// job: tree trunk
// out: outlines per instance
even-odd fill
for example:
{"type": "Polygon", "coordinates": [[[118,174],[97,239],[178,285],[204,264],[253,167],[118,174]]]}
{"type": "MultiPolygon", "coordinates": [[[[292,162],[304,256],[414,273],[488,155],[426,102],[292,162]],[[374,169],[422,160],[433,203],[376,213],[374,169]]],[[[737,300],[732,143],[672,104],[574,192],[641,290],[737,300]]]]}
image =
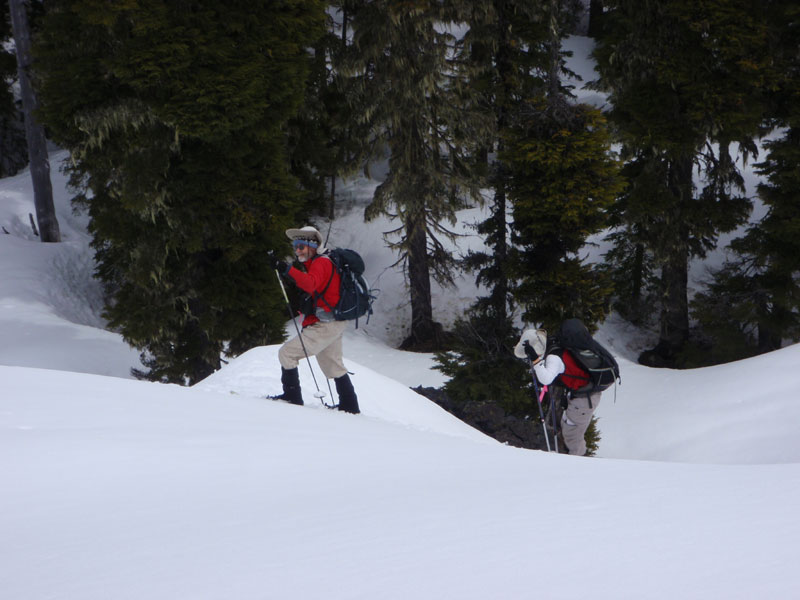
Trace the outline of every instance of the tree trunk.
{"type": "Polygon", "coordinates": [[[691,157],[680,157],[673,160],[669,169],[668,186],[674,198],[673,207],[666,226],[670,228],[672,240],[668,248],[663,249],[661,277],[662,305],[660,320],[660,339],[655,349],[643,353],[639,360],[643,364],[656,367],[676,367],[678,354],[683,348],[689,337],[688,294],[688,269],[689,257],[688,228],[683,222],[684,211],[682,207],[693,201],[693,188],[692,175],[693,163],[691,157]]]}
{"type": "Polygon", "coordinates": [[[60,231],[55,212],[44,128],[35,121],[35,114],[39,104],[29,76],[31,60],[31,39],[25,0],[9,0],[9,5],[13,32],[15,43],[19,78],[31,175],[34,195],[34,201],[39,229],[42,242],[61,242],[60,231]]]}
{"type": "Polygon", "coordinates": [[[329,212],[328,217],[331,222],[335,219],[335,204],[336,182],[336,174],[330,174],[330,185],[329,208],[329,212]]]}
{"type": "Polygon", "coordinates": [[[408,268],[412,314],[410,336],[401,344],[401,350],[432,351],[439,348],[440,340],[440,327],[433,321],[430,278],[427,249],[427,236],[425,228],[424,216],[408,218],[405,225],[409,240],[408,268]]]}
{"type": "Polygon", "coordinates": [[[192,316],[185,325],[185,339],[189,340],[193,347],[193,351],[186,367],[189,385],[194,385],[220,369],[220,352],[216,345],[211,341],[207,332],[200,325],[200,318],[209,311],[207,305],[198,299],[190,299],[187,305],[192,316]]]}
{"type": "Polygon", "coordinates": [[[643,284],[644,256],[644,245],[638,242],[635,246],[634,255],[633,272],[631,273],[632,281],[632,288],[631,299],[634,305],[638,307],[641,301],[643,284]]]}
{"type": "Polygon", "coordinates": [[[590,0],[589,11],[589,15],[588,36],[597,39],[602,33],[603,4],[603,0],[590,0]]]}
{"type": "MultiPolygon", "coordinates": [[[[494,221],[493,232],[496,237],[494,249],[494,261],[497,274],[490,296],[500,322],[506,321],[508,316],[509,284],[505,269],[508,262],[507,223],[507,190],[509,183],[508,169],[502,161],[498,161],[494,170],[492,183],[495,191],[491,217],[494,221]]],[[[505,149],[503,139],[508,123],[508,111],[514,91],[511,83],[514,69],[510,56],[511,52],[511,44],[508,38],[510,27],[507,16],[508,6],[504,2],[498,10],[500,38],[495,60],[503,96],[497,99],[498,106],[496,122],[498,135],[496,155],[501,156],[505,149]]]]}
{"type": "Polygon", "coordinates": [[[560,44],[560,28],[558,20],[560,9],[559,0],[550,0],[549,31],[549,65],[548,72],[548,101],[551,106],[561,98],[560,77],[561,67],[560,44]]]}
{"type": "Polygon", "coordinates": [[[685,253],[676,251],[662,267],[662,287],[663,293],[659,344],[662,348],[662,355],[666,358],[673,358],[682,348],[688,338],[689,323],[688,316],[688,261],[685,253]]]}
{"type": "Polygon", "coordinates": [[[509,285],[505,270],[508,263],[508,248],[506,232],[507,208],[505,168],[500,164],[501,179],[495,189],[493,212],[492,218],[496,220],[494,230],[497,236],[496,244],[494,248],[494,259],[498,273],[494,287],[491,293],[495,300],[494,304],[498,319],[502,322],[506,321],[508,317],[509,285]]]}

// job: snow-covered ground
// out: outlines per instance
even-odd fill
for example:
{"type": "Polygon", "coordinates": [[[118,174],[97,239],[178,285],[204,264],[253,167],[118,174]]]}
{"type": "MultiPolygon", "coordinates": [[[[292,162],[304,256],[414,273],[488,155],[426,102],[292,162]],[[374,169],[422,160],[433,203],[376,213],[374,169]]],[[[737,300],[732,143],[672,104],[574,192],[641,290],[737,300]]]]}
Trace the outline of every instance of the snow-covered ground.
{"type": "MultiPolygon", "coordinates": [[[[382,290],[374,317],[346,334],[345,352],[363,411],[358,417],[327,410],[313,396],[315,385],[306,362],[299,367],[307,406],[300,408],[262,399],[280,388],[276,346],[254,348],[193,388],[134,381],[129,375],[139,358],[115,333],[104,331],[84,219],[71,213],[63,179],[54,169],[53,180],[64,243],[45,245],[33,238],[27,217],[34,210],[27,172],[0,182],[0,249],[0,598],[12,600],[173,600],[531,598],[555,599],[800,598],[800,573],[792,567],[800,531],[800,438],[795,431],[800,422],[800,345],[741,362],[690,371],[652,370],[632,362],[643,343],[642,334],[612,316],[597,335],[620,358],[623,385],[605,394],[598,413],[602,438],[597,459],[580,458],[506,447],[468,427],[407,387],[443,383],[430,355],[404,353],[391,347],[403,336],[408,310],[402,278],[379,239],[388,222],[361,223],[359,202],[374,184],[358,180],[348,183],[354,207],[333,222],[331,242],[360,250],[367,261],[369,278],[382,290]]],[[[465,277],[456,291],[435,289],[435,315],[445,323],[474,298],[475,286],[465,277]]],[[[460,214],[459,230],[471,234],[465,224],[478,217],[474,209],[460,214]]],[[[312,358],[318,382],[328,391],[312,358]]]]}

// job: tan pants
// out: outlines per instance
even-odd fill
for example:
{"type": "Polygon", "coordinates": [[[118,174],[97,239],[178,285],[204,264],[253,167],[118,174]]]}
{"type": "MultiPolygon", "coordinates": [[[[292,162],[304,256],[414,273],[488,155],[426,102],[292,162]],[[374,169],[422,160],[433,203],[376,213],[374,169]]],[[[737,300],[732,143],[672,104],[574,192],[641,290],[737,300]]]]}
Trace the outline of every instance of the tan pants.
{"type": "Polygon", "coordinates": [[[601,398],[601,392],[595,392],[588,397],[584,396],[579,396],[571,398],[566,409],[562,414],[561,425],[561,430],[564,442],[569,450],[569,454],[582,456],[586,454],[587,448],[584,437],[592,418],[594,412],[598,406],[601,398]]]}
{"type": "MultiPolygon", "coordinates": [[[[302,341],[309,356],[316,356],[318,363],[326,378],[336,378],[346,374],[347,370],[343,363],[342,334],[347,325],[347,321],[333,321],[325,323],[317,322],[301,331],[302,341]]],[[[283,344],[279,351],[279,362],[284,369],[291,369],[296,368],[305,355],[300,337],[296,336],[283,344]]]]}

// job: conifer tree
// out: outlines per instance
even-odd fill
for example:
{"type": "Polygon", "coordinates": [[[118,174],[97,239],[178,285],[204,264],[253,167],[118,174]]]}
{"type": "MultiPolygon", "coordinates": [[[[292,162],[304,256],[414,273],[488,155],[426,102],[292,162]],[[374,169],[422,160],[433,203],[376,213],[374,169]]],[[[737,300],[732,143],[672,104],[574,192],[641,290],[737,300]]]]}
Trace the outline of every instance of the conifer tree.
{"type": "Polygon", "coordinates": [[[308,66],[308,50],[322,33],[325,6],[315,0],[269,1],[234,0],[223,5],[209,0],[133,0],[123,3],[99,3],[88,0],[50,1],[38,57],[42,68],[43,117],[58,142],[72,151],[71,181],[79,192],[76,200],[88,207],[99,276],[109,292],[107,316],[128,342],[142,350],[147,371],[139,374],[154,380],[195,383],[219,367],[221,354],[235,355],[255,345],[279,341],[283,336],[284,308],[269,256],[286,252],[284,229],[299,222],[299,187],[289,173],[285,126],[302,101],[308,66]]]}
{"type": "Polygon", "coordinates": [[[444,285],[452,283],[454,260],[439,238],[453,238],[447,223],[455,224],[455,211],[465,206],[465,196],[480,197],[469,163],[469,143],[476,141],[475,106],[463,97],[466,91],[454,58],[455,37],[448,31],[448,25],[461,18],[450,4],[428,0],[409,4],[383,0],[355,2],[351,5],[353,41],[346,72],[351,76],[355,101],[351,110],[362,118],[369,131],[368,146],[379,152],[388,151],[390,172],[377,189],[365,215],[368,220],[385,214],[400,222],[388,235],[389,246],[396,250],[407,274],[412,312],[410,334],[401,347],[429,351],[441,344],[441,326],[434,321],[431,299],[431,278],[444,285]]]}
{"type": "Polygon", "coordinates": [[[539,5],[529,2],[516,2],[512,0],[487,0],[483,2],[473,2],[468,23],[469,30],[464,39],[465,52],[473,66],[472,83],[482,95],[482,103],[493,117],[494,129],[485,138],[484,154],[492,157],[488,166],[488,183],[493,195],[489,218],[475,227],[487,246],[487,252],[469,252],[464,265],[477,273],[477,282],[488,288],[489,296],[477,300],[475,310],[496,316],[497,326],[508,322],[508,309],[512,302],[508,273],[508,190],[510,183],[510,172],[505,160],[505,144],[513,123],[517,120],[527,97],[541,87],[542,75],[546,67],[546,28],[544,14],[539,5]]]}
{"type": "Polygon", "coordinates": [[[770,53],[775,65],[775,78],[764,79],[777,84],[770,87],[770,116],[786,131],[781,138],[765,143],[769,156],[757,167],[764,180],[757,189],[767,211],[763,218],[749,227],[744,236],[731,242],[732,256],[714,276],[707,292],[698,294],[693,303],[695,314],[712,341],[710,355],[715,362],[739,359],[750,355],[780,349],[785,339],[800,339],[800,238],[800,91],[800,57],[797,52],[800,42],[800,8],[793,2],[782,0],[770,3],[769,21],[772,49],[770,53]]]}
{"type": "Polygon", "coordinates": [[[596,54],[603,89],[610,92],[610,116],[623,144],[623,158],[635,162],[635,173],[658,180],[634,181],[625,201],[632,217],[622,228],[648,243],[647,247],[660,270],[661,290],[660,340],[656,348],[639,358],[647,364],[677,366],[689,335],[688,290],[688,267],[690,258],[703,255],[715,246],[719,234],[741,225],[749,212],[749,201],[743,195],[743,181],[730,152],[734,143],[745,156],[754,152],[753,136],[758,134],[762,111],[763,80],[770,72],[762,7],[746,0],[728,0],[718,3],[698,3],[688,0],[672,0],[656,3],[627,0],[608,0],[604,17],[604,34],[596,54]],[[693,177],[696,166],[701,176],[701,188],[695,188],[693,177]],[[660,190],[651,195],[639,193],[645,189],[660,190]]]}
{"type": "Polygon", "coordinates": [[[648,235],[650,222],[649,203],[665,192],[662,185],[663,175],[655,168],[662,165],[657,161],[648,160],[644,150],[641,156],[628,161],[623,167],[621,173],[625,188],[609,211],[611,232],[605,239],[612,242],[612,248],[604,256],[604,266],[613,283],[614,297],[612,308],[631,322],[641,326],[653,325],[651,321],[659,301],[658,291],[659,283],[656,263],[648,235]]]}
{"type": "Polygon", "coordinates": [[[338,68],[344,59],[347,43],[349,16],[351,0],[329,3],[325,34],[319,38],[314,46],[304,101],[296,117],[290,120],[290,144],[292,171],[301,181],[314,208],[323,209],[329,220],[335,219],[336,189],[337,177],[349,174],[356,170],[365,159],[365,150],[361,144],[367,132],[359,131],[360,120],[352,118],[347,106],[347,99],[349,79],[341,74],[338,68]]]}
{"type": "Polygon", "coordinates": [[[481,401],[497,402],[508,412],[526,413],[531,409],[530,376],[521,360],[514,357],[511,350],[519,334],[512,317],[513,301],[509,279],[509,200],[510,170],[503,157],[505,140],[519,110],[524,107],[526,97],[541,86],[541,74],[546,66],[546,26],[543,12],[538,3],[509,0],[471,1],[467,24],[469,28],[461,44],[463,60],[471,66],[470,83],[480,95],[481,104],[490,116],[494,127],[483,136],[482,154],[487,157],[488,174],[487,181],[492,197],[489,208],[489,217],[474,227],[486,246],[486,251],[470,251],[463,262],[465,268],[476,273],[476,282],[487,289],[487,296],[479,297],[453,329],[448,352],[437,354],[438,368],[450,377],[444,388],[454,402],[481,401]],[[488,373],[502,373],[503,377],[489,377],[488,373]]]}
{"type": "Polygon", "coordinates": [[[586,290],[597,290],[601,276],[576,256],[589,234],[594,232],[605,222],[604,212],[617,190],[616,163],[608,156],[609,138],[599,111],[572,104],[560,82],[564,66],[560,40],[572,16],[558,1],[545,6],[501,1],[474,4],[466,44],[471,44],[472,58],[485,70],[472,81],[484,91],[486,105],[491,107],[497,130],[496,145],[487,148],[495,154],[488,179],[495,195],[490,218],[477,229],[485,235],[489,252],[469,254],[467,264],[478,269],[478,281],[489,289],[489,297],[479,299],[465,318],[457,324],[453,352],[437,355],[441,370],[450,376],[446,389],[454,401],[481,400],[496,401],[506,410],[523,414],[531,411],[530,374],[510,351],[518,333],[506,310],[517,301],[525,307],[527,321],[546,324],[553,329],[567,314],[591,315],[592,305],[586,290]],[[559,239],[559,247],[544,248],[549,239],[559,239]],[[568,278],[560,288],[551,284],[559,276],[568,278]],[[486,378],[486,372],[501,372],[504,377],[486,378]],[[565,291],[575,294],[573,302],[565,302],[565,291]],[[570,265],[570,272],[560,270],[562,261],[570,265]],[[553,140],[562,133],[561,147],[553,140]],[[506,247],[510,233],[514,248],[506,247]],[[542,192],[551,185],[549,196],[542,192]],[[530,263],[532,257],[540,269],[530,263]]]}
{"type": "Polygon", "coordinates": [[[523,318],[526,322],[541,324],[554,331],[564,318],[577,316],[591,326],[605,316],[610,288],[599,269],[585,263],[579,252],[589,236],[602,230],[607,224],[607,211],[620,189],[617,164],[610,153],[610,135],[602,114],[597,109],[571,101],[562,86],[563,59],[560,42],[564,31],[562,8],[557,0],[551,0],[548,6],[548,61],[544,76],[544,86],[515,121],[502,157],[510,164],[511,176],[510,192],[513,219],[512,234],[513,250],[511,258],[515,280],[514,298],[524,307],[523,318]]]}

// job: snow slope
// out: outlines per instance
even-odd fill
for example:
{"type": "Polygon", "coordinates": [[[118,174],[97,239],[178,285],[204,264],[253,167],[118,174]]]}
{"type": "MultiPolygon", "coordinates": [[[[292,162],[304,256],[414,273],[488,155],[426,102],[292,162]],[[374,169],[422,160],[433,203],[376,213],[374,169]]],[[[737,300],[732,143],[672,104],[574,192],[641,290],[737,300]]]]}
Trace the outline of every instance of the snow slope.
{"type": "Polygon", "coordinates": [[[51,156],[51,175],[56,211],[62,235],[62,244],[41,244],[33,234],[29,215],[34,214],[32,184],[27,170],[19,175],[0,180],[0,364],[37,367],[127,377],[132,366],[141,367],[137,353],[122,343],[119,336],[102,329],[104,323],[99,314],[102,308],[101,286],[91,277],[94,268],[89,236],[86,231],[86,218],[72,213],[64,175],[57,168],[67,156],[63,151],[51,156]],[[79,353],[75,352],[76,347],[84,349],[79,353]]]}

